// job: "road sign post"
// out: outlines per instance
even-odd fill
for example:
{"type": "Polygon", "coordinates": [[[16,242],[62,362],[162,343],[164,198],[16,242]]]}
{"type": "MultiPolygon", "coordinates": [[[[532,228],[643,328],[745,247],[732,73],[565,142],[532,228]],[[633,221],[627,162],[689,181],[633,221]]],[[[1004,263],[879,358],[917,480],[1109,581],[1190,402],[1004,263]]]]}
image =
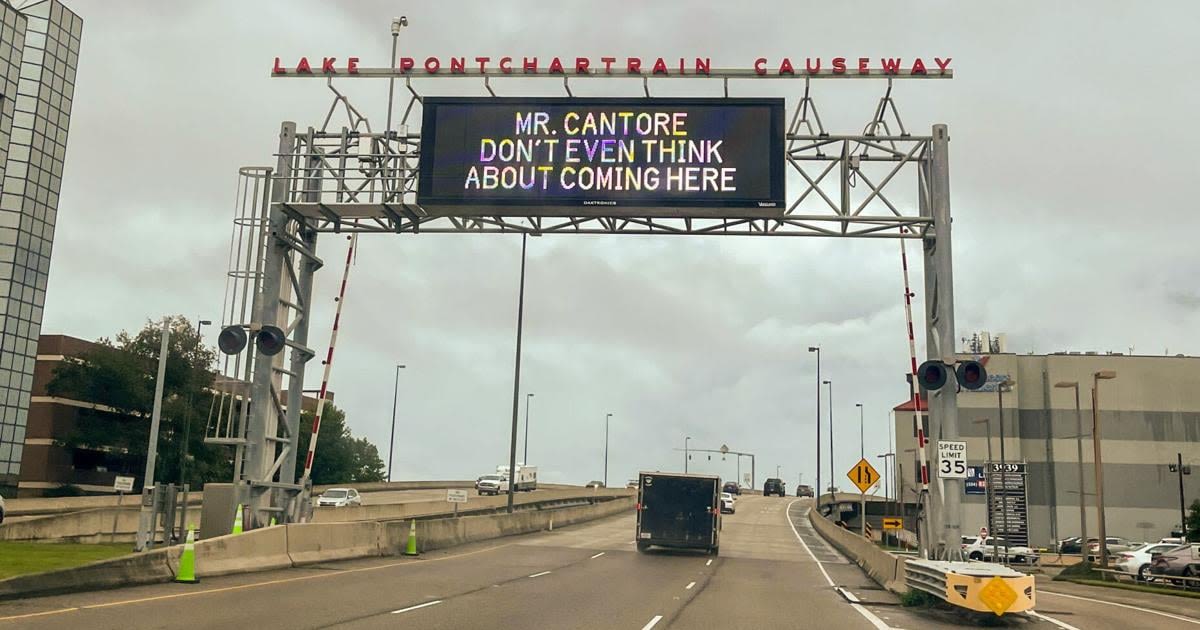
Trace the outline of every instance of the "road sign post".
{"type": "Polygon", "coordinates": [[[847,476],[860,490],[861,495],[860,500],[860,534],[866,537],[866,522],[865,495],[867,491],[879,481],[880,475],[872,465],[864,458],[857,463],[847,472],[847,476]]]}
{"type": "Polygon", "coordinates": [[[461,489],[447,489],[446,501],[453,504],[453,514],[456,519],[458,516],[458,507],[460,503],[466,503],[468,499],[468,494],[467,490],[461,489]]]}

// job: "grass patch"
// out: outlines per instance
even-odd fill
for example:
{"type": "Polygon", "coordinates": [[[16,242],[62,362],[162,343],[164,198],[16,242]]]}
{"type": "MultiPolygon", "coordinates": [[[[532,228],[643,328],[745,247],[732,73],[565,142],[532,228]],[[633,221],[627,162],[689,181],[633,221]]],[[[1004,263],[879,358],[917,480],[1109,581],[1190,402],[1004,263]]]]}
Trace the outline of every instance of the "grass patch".
{"type": "Polygon", "coordinates": [[[104,544],[44,543],[28,542],[0,542],[0,579],[26,574],[72,567],[131,553],[130,543],[104,544]]]}
{"type": "Polygon", "coordinates": [[[1073,579],[1068,581],[1080,584],[1113,588],[1125,590],[1167,595],[1196,599],[1200,599],[1200,592],[1183,590],[1179,588],[1164,587],[1160,587],[1144,584],[1136,584],[1106,580],[1080,579],[1073,579]]]}
{"type": "Polygon", "coordinates": [[[941,601],[934,596],[926,592],[914,589],[911,589],[899,597],[903,607],[929,607],[937,604],[941,601]]]}

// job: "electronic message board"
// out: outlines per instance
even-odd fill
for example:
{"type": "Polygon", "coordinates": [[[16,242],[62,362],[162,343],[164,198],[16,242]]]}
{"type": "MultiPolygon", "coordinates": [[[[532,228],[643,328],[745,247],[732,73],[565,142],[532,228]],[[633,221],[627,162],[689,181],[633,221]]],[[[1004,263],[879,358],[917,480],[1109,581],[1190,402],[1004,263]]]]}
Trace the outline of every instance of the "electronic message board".
{"type": "Polygon", "coordinates": [[[768,217],[781,215],[784,208],[784,99],[756,98],[473,98],[429,97],[424,99],[417,202],[432,215],[475,215],[616,216],[633,215],[700,217],[768,217]]]}

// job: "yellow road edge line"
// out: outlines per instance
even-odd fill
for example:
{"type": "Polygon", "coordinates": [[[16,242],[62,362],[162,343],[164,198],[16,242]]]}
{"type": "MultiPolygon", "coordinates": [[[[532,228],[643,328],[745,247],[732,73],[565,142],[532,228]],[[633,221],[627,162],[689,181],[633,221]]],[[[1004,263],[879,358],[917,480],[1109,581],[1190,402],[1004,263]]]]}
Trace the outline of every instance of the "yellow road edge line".
{"type": "Polygon", "coordinates": [[[364,567],[279,579],[183,593],[178,593],[80,606],[7,617],[0,617],[0,621],[8,621],[42,615],[60,614],[88,609],[96,609],[209,594],[239,590],[319,578],[340,576],[346,574],[378,570],[409,564],[422,564],[459,558],[496,550],[514,545],[518,543],[507,543],[496,546],[464,553],[418,561],[406,560],[376,566],[364,567]]]}

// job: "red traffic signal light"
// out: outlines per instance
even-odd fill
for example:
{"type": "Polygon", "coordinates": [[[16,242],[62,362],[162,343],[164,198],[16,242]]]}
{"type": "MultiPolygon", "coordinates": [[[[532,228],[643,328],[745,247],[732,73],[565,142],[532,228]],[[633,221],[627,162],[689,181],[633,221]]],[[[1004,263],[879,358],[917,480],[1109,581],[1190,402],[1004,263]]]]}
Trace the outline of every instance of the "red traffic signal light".
{"type": "Polygon", "coordinates": [[[225,327],[218,336],[218,347],[222,353],[230,355],[239,353],[246,347],[247,341],[247,335],[243,327],[239,325],[225,327]]]}
{"type": "Polygon", "coordinates": [[[948,370],[943,362],[935,360],[929,360],[921,364],[917,370],[917,380],[920,387],[928,391],[936,391],[945,385],[948,379],[948,370]]]}
{"type": "Polygon", "coordinates": [[[987,375],[986,370],[980,362],[972,360],[966,360],[958,363],[956,370],[956,375],[959,385],[963,388],[969,390],[979,390],[987,381],[987,375]]]}
{"type": "Polygon", "coordinates": [[[256,336],[256,346],[260,353],[269,356],[277,354],[283,349],[286,343],[286,337],[282,329],[276,326],[263,326],[256,336]]]}

